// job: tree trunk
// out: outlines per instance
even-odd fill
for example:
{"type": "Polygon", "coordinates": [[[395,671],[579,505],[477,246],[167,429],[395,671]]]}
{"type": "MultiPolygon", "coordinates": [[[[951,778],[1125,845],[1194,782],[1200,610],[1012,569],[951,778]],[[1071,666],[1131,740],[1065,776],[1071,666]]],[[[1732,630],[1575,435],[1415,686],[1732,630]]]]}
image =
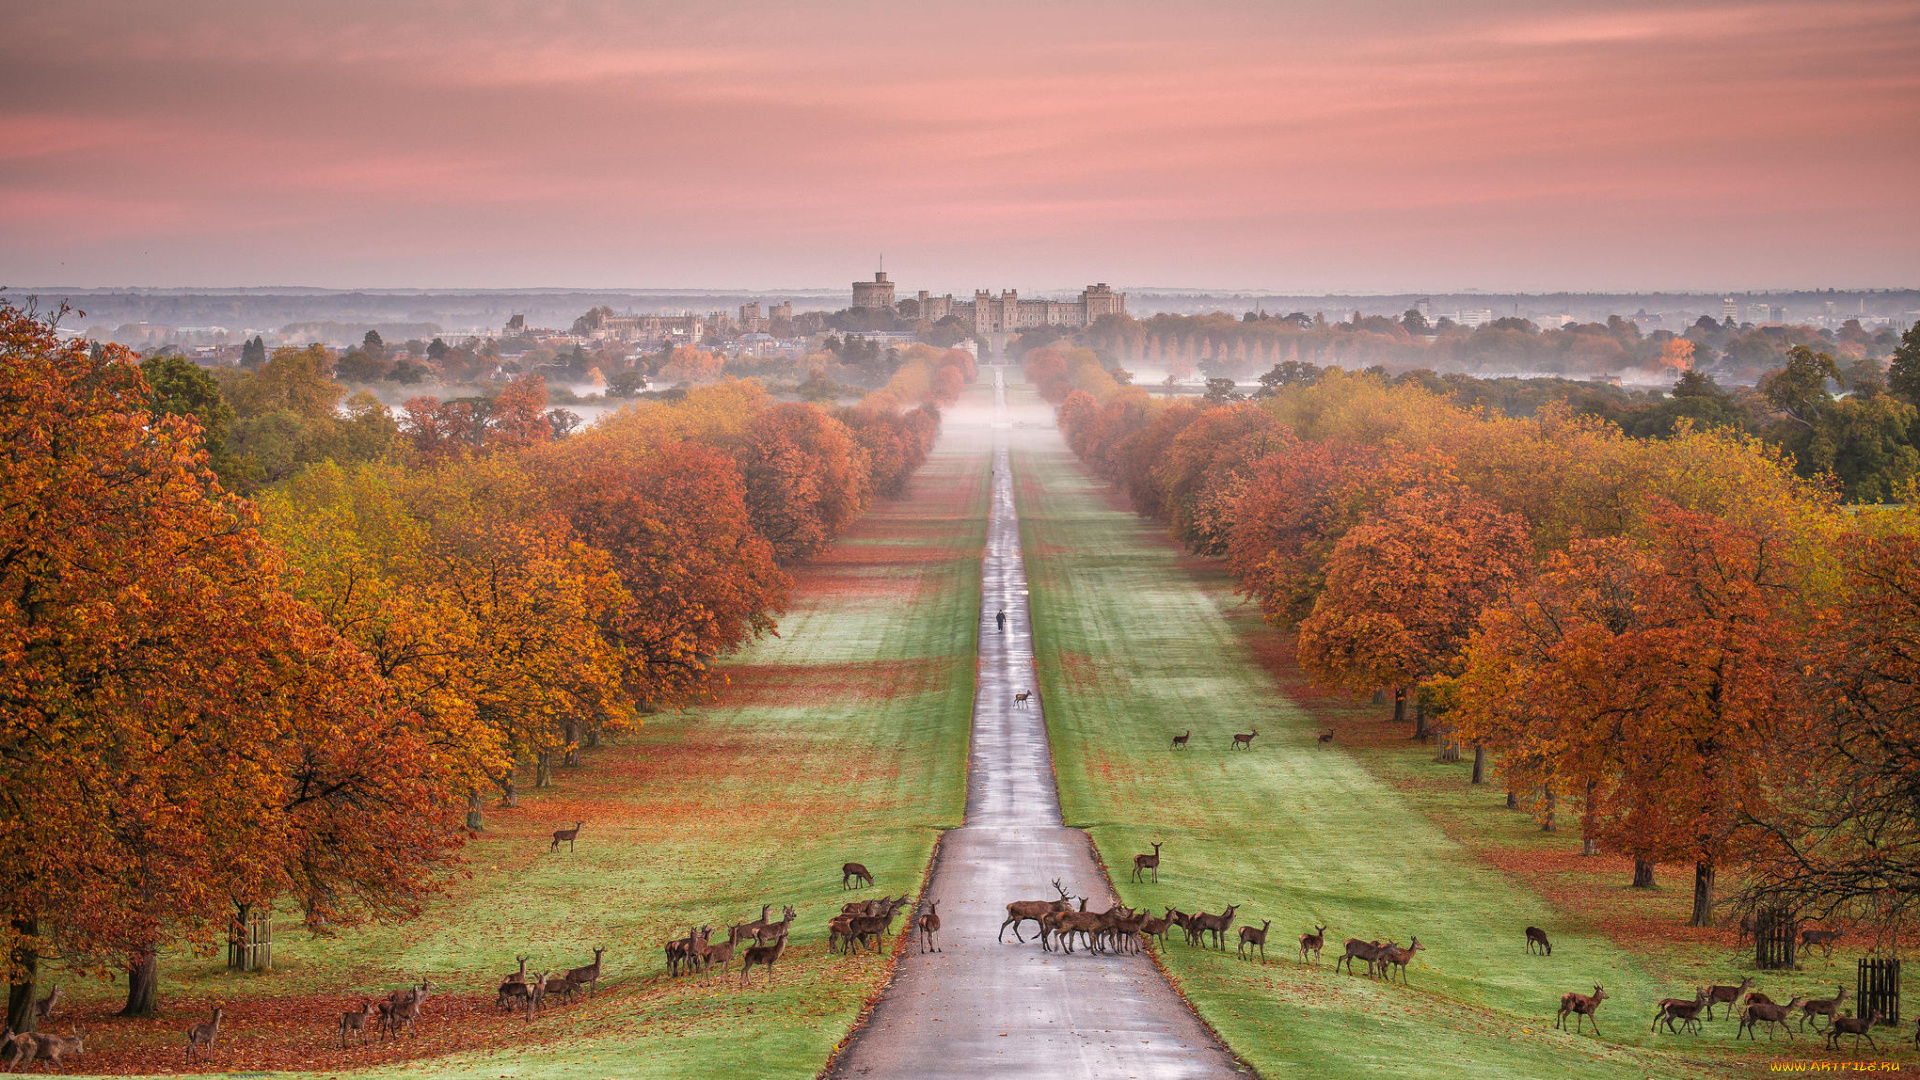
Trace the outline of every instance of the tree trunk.
{"type": "Polygon", "coordinates": [[[1552,787],[1543,789],[1546,812],[1540,829],[1544,832],[1555,832],[1556,795],[1552,787]]]}
{"type": "Polygon", "coordinates": [[[1422,742],[1426,742],[1432,733],[1428,721],[1428,717],[1424,695],[1415,694],[1415,729],[1414,738],[1422,742]]]}
{"type": "Polygon", "coordinates": [[[1485,783],[1485,748],[1477,744],[1474,747],[1474,754],[1471,781],[1472,785],[1481,785],[1485,783]]]}
{"type": "Polygon", "coordinates": [[[1591,837],[1587,837],[1583,839],[1583,856],[1592,857],[1599,855],[1597,840],[1591,837]]]}
{"type": "Polygon", "coordinates": [[[517,778],[515,770],[509,769],[497,782],[502,790],[503,797],[502,806],[510,808],[517,807],[517,778]]]}
{"type": "Polygon", "coordinates": [[[118,1015],[125,1017],[151,1017],[157,1015],[158,958],[156,951],[149,950],[130,959],[127,970],[128,988],[126,1003],[118,1015]]]}
{"type": "Polygon", "coordinates": [[[543,751],[536,755],[536,788],[545,788],[552,785],[552,755],[550,751],[543,751]]]}
{"type": "Polygon", "coordinates": [[[1516,810],[1520,809],[1516,794],[1513,790],[1509,789],[1506,794],[1506,808],[1510,810],[1516,810]]]}
{"type": "Polygon", "coordinates": [[[601,729],[597,723],[588,727],[585,734],[585,746],[589,748],[596,748],[600,745],[601,733],[601,729]]]}
{"type": "MultiPolygon", "coordinates": [[[[16,972],[10,985],[7,1023],[16,1034],[37,1031],[36,998],[36,987],[38,960],[37,950],[25,944],[14,947],[12,959],[16,972]]],[[[38,937],[37,919],[14,919],[11,925],[18,938],[38,937]]]]}
{"type": "Polygon", "coordinates": [[[1404,722],[1406,717],[1406,688],[1397,686],[1394,690],[1394,705],[1393,722],[1398,723],[1404,722]]]}
{"type": "Polygon", "coordinates": [[[577,720],[569,719],[565,726],[565,735],[567,742],[563,764],[569,767],[575,767],[579,765],[578,753],[582,737],[581,726],[577,720]]]}
{"type": "Polygon", "coordinates": [[[481,794],[477,789],[470,793],[466,817],[466,827],[475,832],[484,831],[484,823],[483,802],[481,794]]]}
{"type": "Polygon", "coordinates": [[[1695,927],[1709,927],[1713,925],[1712,912],[1714,900],[1715,868],[1709,861],[1696,862],[1696,877],[1692,918],[1688,924],[1695,927]]]}
{"type": "Polygon", "coordinates": [[[1647,860],[1635,858],[1632,882],[1632,887],[1639,888],[1651,888],[1655,886],[1654,864],[1647,860]]]}

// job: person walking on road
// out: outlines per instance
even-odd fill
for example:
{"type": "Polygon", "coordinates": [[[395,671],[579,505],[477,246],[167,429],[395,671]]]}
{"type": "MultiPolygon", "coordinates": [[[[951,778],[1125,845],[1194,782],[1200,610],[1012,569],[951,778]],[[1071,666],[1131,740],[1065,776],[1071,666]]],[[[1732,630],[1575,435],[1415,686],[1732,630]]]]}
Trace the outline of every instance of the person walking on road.
{"type": "Polygon", "coordinates": [[[998,612],[997,617],[998,628],[1002,632],[1006,631],[1007,621],[1007,615],[1003,608],[998,612]]]}

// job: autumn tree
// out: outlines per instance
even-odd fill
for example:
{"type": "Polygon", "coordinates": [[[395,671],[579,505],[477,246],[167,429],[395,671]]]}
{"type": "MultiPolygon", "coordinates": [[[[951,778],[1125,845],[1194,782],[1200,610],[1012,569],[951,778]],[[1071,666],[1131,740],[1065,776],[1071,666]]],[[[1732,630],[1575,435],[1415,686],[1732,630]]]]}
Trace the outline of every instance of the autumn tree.
{"type": "Polygon", "coordinates": [[[747,427],[738,457],[748,509],[756,528],[769,540],[778,559],[786,562],[810,556],[823,549],[863,512],[869,496],[868,467],[864,452],[843,425],[813,404],[794,403],[774,406],[758,414],[747,427]]]}

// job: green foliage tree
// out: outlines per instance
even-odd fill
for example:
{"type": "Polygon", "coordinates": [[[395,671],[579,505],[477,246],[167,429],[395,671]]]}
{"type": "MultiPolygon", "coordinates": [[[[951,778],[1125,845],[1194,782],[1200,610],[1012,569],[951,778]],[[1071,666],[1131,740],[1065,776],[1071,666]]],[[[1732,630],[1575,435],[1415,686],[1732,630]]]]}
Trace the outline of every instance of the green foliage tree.
{"type": "Polygon", "coordinates": [[[1894,349],[1886,377],[1889,390],[1911,405],[1920,406],[1920,322],[1905,332],[1898,346],[1894,349]]]}
{"type": "Polygon", "coordinates": [[[149,391],[149,407],[156,413],[191,418],[200,426],[202,444],[208,452],[210,464],[226,486],[233,487],[233,463],[227,449],[228,434],[235,418],[234,411],[222,397],[217,382],[205,370],[182,357],[171,355],[150,357],[139,363],[149,391]]]}

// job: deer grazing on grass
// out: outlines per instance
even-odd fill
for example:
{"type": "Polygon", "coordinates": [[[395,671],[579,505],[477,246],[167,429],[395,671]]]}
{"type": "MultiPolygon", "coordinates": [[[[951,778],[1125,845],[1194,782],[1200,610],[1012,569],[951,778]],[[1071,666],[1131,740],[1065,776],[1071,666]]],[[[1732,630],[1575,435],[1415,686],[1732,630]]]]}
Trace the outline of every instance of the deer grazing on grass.
{"type": "Polygon", "coordinates": [[[1378,941],[1365,941],[1356,938],[1350,939],[1345,943],[1345,952],[1336,962],[1336,973],[1345,964],[1349,975],[1352,975],[1352,961],[1357,958],[1369,963],[1369,977],[1373,977],[1375,965],[1381,953],[1388,946],[1378,941]]]}
{"type": "Polygon", "coordinates": [[[1171,750],[1184,750],[1188,749],[1189,741],[1191,734],[1191,729],[1188,729],[1186,733],[1172,737],[1171,750]]]}
{"type": "Polygon", "coordinates": [[[1250,926],[1243,926],[1239,932],[1239,944],[1237,954],[1245,957],[1250,946],[1258,948],[1262,965],[1266,963],[1264,948],[1270,926],[1270,920],[1263,920],[1263,926],[1257,930],[1250,926]]]}
{"type": "Polygon", "coordinates": [[[936,945],[936,937],[942,925],[937,911],[938,901],[930,901],[928,911],[919,917],[918,924],[920,935],[920,952],[932,951],[937,952],[943,951],[936,945]]]}
{"type": "Polygon", "coordinates": [[[1830,966],[1834,948],[1843,936],[1843,931],[1808,928],[1800,932],[1800,945],[1803,951],[1820,946],[1830,966]]]}
{"type": "Polygon", "coordinates": [[[1024,690],[1013,695],[1013,701],[1016,708],[1025,708],[1027,703],[1032,696],[1032,690],[1024,690]]]}
{"type": "Polygon", "coordinates": [[[1152,842],[1153,854],[1137,854],[1133,860],[1133,868],[1132,881],[1141,883],[1145,870],[1152,870],[1154,883],[1158,883],[1158,868],[1160,864],[1160,848],[1164,846],[1162,842],[1152,842]]]}
{"type": "Polygon", "coordinates": [[[55,982],[49,994],[35,1002],[35,1016],[38,1021],[43,1022],[51,1020],[63,994],[61,986],[55,982]]]}
{"type": "Polygon", "coordinates": [[[1731,1016],[1735,1005],[1745,993],[1749,991],[1755,983],[1752,977],[1744,977],[1739,986],[1712,985],[1707,988],[1708,1000],[1706,1011],[1707,1020],[1713,1019],[1713,1006],[1723,1003],[1727,1005],[1726,1016],[1731,1016]]]}
{"type": "Polygon", "coordinates": [[[1230,905],[1219,915],[1200,913],[1193,916],[1189,932],[1201,941],[1204,947],[1204,936],[1210,932],[1214,935],[1216,946],[1220,951],[1224,951],[1224,934],[1232,925],[1238,905],[1230,905]]]}
{"type": "MultiPolygon", "coordinates": [[[[1803,1003],[1799,1028],[1804,1032],[1808,1020],[1819,1016],[1826,1018],[1830,1026],[1838,1017],[1838,1010],[1850,991],[1843,985],[1839,985],[1836,997],[1829,999],[1809,1000],[1803,1003]]],[[[1820,1025],[1816,1024],[1816,1033],[1820,1025]]]]}
{"type": "Polygon", "coordinates": [[[568,843],[570,853],[574,852],[575,842],[585,821],[577,821],[572,829],[555,830],[552,834],[552,842],[550,846],[550,853],[557,852],[558,846],[563,842],[568,843]]]}
{"type": "Polygon", "coordinates": [[[1697,988],[1695,999],[1666,998],[1656,1002],[1656,1011],[1650,1032],[1656,1031],[1664,1021],[1670,1033],[1677,1034],[1673,1026],[1674,1019],[1681,1020],[1683,1027],[1692,1027],[1697,1033],[1699,1026],[1699,1015],[1709,1000],[1705,988],[1697,988]]]}
{"type": "Polygon", "coordinates": [[[24,1033],[10,1037],[8,1044],[11,1052],[9,1068],[38,1060],[48,1060],[57,1071],[64,1073],[64,1061],[70,1057],[77,1057],[84,1053],[84,1033],[75,1028],[72,1035],[64,1037],[49,1033],[24,1033]]]}
{"type": "Polygon", "coordinates": [[[1407,983],[1408,966],[1418,951],[1424,951],[1425,947],[1418,940],[1417,935],[1410,939],[1409,947],[1401,948],[1391,942],[1380,951],[1377,962],[1390,983],[1393,977],[1388,965],[1398,969],[1403,986],[1407,983]]]}
{"type": "Polygon", "coordinates": [[[1804,1002],[1805,998],[1797,996],[1785,1005],[1776,1004],[1770,1001],[1753,1001],[1754,997],[1763,995],[1749,994],[1747,1005],[1743,1013],[1737,1039],[1744,1033],[1757,1042],[1755,1031],[1760,1024],[1768,1025],[1770,1042],[1773,1037],[1773,1028],[1776,1024],[1791,1040],[1794,1034],[1788,1024],[1788,1016],[1804,1002]]]}
{"type": "Polygon", "coordinates": [[[372,1002],[368,999],[363,999],[359,1009],[344,1011],[338,1025],[341,1048],[346,1048],[350,1034],[360,1043],[364,1043],[368,1020],[373,1010],[372,1002]]]}
{"type": "Polygon", "coordinates": [[[783,954],[789,938],[782,932],[770,945],[757,945],[749,947],[742,956],[742,989],[748,985],[751,970],[756,966],[766,967],[768,987],[772,986],[774,975],[774,966],[783,954]]]}
{"type": "Polygon", "coordinates": [[[1017,941],[1025,943],[1019,927],[1022,922],[1030,920],[1039,924],[1044,916],[1052,912],[1065,910],[1071,906],[1072,898],[1057,877],[1052,883],[1059,894],[1058,900],[1027,900],[1010,902],[1006,906],[1007,916],[1002,925],[997,940],[1003,941],[1004,931],[1009,925],[1015,929],[1017,941]]]}
{"type": "Polygon", "coordinates": [[[1316,736],[1316,741],[1319,746],[1323,747],[1333,742],[1335,737],[1335,732],[1333,728],[1327,728],[1316,736]]]}
{"type": "Polygon", "coordinates": [[[212,1010],[210,1021],[190,1027],[186,1032],[187,1044],[187,1064],[191,1066],[195,1050],[200,1049],[203,1060],[211,1054],[218,1036],[223,1015],[223,1008],[215,1006],[212,1010]]]}
{"type": "Polygon", "coordinates": [[[1866,1017],[1836,1017],[1830,1025],[1826,1033],[1828,1049],[1837,1051],[1838,1038],[1848,1033],[1854,1036],[1854,1048],[1856,1052],[1860,1038],[1865,1037],[1874,1051],[1878,1050],[1877,1044],[1871,1034],[1870,1029],[1883,1018],[1883,1013],[1875,1006],[1866,1017]]]}
{"type": "Polygon", "coordinates": [[[590,997],[597,995],[597,982],[601,974],[602,966],[602,957],[607,948],[601,946],[594,949],[594,960],[591,964],[569,970],[566,974],[566,978],[577,984],[590,986],[590,997]]]}
{"type": "Polygon", "coordinates": [[[874,883],[873,877],[864,865],[856,862],[843,863],[843,891],[852,888],[871,887],[874,883]],[[859,884],[864,880],[864,885],[859,884]]]}
{"type": "Polygon", "coordinates": [[[1247,733],[1236,733],[1233,737],[1233,743],[1230,749],[1251,750],[1251,741],[1259,734],[1257,728],[1253,728],[1247,733]]]}
{"type": "Polygon", "coordinates": [[[1552,946],[1545,932],[1538,927],[1528,926],[1525,930],[1527,952],[1532,955],[1537,951],[1550,957],[1552,950],[1552,946]]]}
{"type": "Polygon", "coordinates": [[[1584,1020],[1591,1019],[1595,1025],[1596,1035],[1599,1034],[1597,1024],[1597,1008],[1607,996],[1602,987],[1596,983],[1593,995],[1584,995],[1574,992],[1567,993],[1562,996],[1556,1027],[1564,1031],[1564,1020],[1569,1014],[1576,1015],[1576,1033],[1578,1033],[1584,1020]]]}
{"type": "Polygon", "coordinates": [[[1313,932],[1301,935],[1299,939],[1299,961],[1305,964],[1310,951],[1313,957],[1313,962],[1317,965],[1320,960],[1320,955],[1325,943],[1326,925],[1317,925],[1313,932]]]}

